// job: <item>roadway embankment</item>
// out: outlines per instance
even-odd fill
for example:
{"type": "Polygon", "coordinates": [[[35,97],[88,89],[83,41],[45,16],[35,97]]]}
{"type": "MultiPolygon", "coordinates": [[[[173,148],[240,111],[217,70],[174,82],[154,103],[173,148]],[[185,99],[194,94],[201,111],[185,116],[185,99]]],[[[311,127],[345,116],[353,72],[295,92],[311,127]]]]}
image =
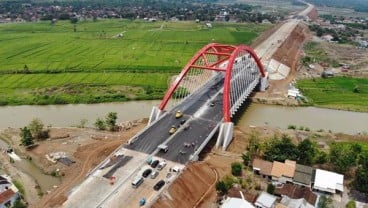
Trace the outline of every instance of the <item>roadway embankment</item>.
{"type": "Polygon", "coordinates": [[[178,207],[183,208],[190,207],[194,207],[198,201],[202,198],[204,193],[206,193],[208,189],[213,189],[215,184],[217,180],[217,176],[215,171],[211,169],[209,165],[203,162],[196,162],[188,165],[184,170],[184,174],[181,174],[169,188],[161,196],[152,207],[155,208],[165,208],[178,207]]]}

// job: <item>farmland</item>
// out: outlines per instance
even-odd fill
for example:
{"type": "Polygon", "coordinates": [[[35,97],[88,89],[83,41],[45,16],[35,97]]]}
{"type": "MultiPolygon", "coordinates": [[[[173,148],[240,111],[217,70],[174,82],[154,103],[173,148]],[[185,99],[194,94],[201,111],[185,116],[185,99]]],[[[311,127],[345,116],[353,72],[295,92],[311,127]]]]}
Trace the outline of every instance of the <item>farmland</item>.
{"type": "Polygon", "coordinates": [[[11,105],[32,104],[42,105],[49,104],[86,103],[95,103],[117,101],[137,100],[144,99],[157,99],[161,98],[167,87],[167,81],[169,77],[169,73],[124,73],[113,72],[109,73],[77,73],[39,74],[6,74],[0,75],[0,105],[11,105]]]}
{"type": "Polygon", "coordinates": [[[303,94],[307,97],[310,102],[317,106],[321,107],[341,109],[348,110],[357,111],[368,112],[368,79],[359,78],[339,77],[324,79],[320,78],[316,79],[306,79],[298,81],[297,85],[301,90],[303,94]]]}
{"type": "Polygon", "coordinates": [[[250,44],[252,40],[270,26],[261,24],[225,23],[213,23],[210,29],[202,23],[188,22],[156,22],[121,20],[116,20],[81,21],[76,24],[72,24],[68,21],[60,21],[53,24],[49,21],[33,23],[6,24],[0,25],[0,105],[36,104],[81,103],[120,101],[135,99],[157,99],[162,97],[167,87],[168,78],[179,71],[196,52],[205,45],[212,42],[231,44],[250,44]]]}
{"type": "Polygon", "coordinates": [[[89,21],[77,23],[74,30],[74,25],[67,21],[63,22],[58,22],[53,25],[49,22],[18,24],[0,25],[0,62],[0,72],[9,72],[23,70],[25,65],[33,72],[40,72],[94,71],[112,70],[116,71],[147,70],[154,71],[161,70],[178,71],[192,57],[195,52],[210,42],[217,42],[231,44],[247,44],[268,26],[245,24],[215,24],[212,28],[208,28],[203,24],[191,22],[151,22],[120,20],[101,20],[96,22],[89,21]]]}

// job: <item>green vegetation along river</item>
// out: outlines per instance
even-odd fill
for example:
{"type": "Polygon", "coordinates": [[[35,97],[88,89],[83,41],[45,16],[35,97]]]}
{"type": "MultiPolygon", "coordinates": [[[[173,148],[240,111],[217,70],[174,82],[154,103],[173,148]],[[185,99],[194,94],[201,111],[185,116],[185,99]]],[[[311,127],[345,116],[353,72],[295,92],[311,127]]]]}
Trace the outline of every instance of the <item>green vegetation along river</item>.
{"type": "Polygon", "coordinates": [[[361,78],[341,77],[333,77],[335,78],[322,79],[324,78],[310,79],[298,80],[297,85],[301,90],[303,94],[307,97],[310,103],[316,106],[321,107],[339,109],[357,111],[368,112],[368,79],[361,78]]]}

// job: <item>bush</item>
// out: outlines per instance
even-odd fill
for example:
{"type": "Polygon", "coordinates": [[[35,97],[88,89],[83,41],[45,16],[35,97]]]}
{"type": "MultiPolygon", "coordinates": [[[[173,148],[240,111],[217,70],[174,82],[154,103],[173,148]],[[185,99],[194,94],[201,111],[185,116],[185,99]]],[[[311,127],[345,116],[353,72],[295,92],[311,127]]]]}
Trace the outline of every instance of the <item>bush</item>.
{"type": "Polygon", "coordinates": [[[22,201],[19,197],[14,203],[12,207],[13,208],[27,208],[27,207],[22,201]]]}
{"type": "Polygon", "coordinates": [[[104,121],[100,118],[97,118],[96,122],[94,124],[95,127],[100,130],[105,130],[106,129],[106,125],[104,121]]]}
{"type": "Polygon", "coordinates": [[[288,125],[288,129],[293,129],[294,131],[297,127],[294,125],[288,125]]]}
{"type": "Polygon", "coordinates": [[[56,177],[57,175],[57,173],[54,169],[50,174],[51,176],[56,177]]]}
{"type": "Polygon", "coordinates": [[[346,205],[345,207],[348,208],[356,208],[356,202],[354,200],[350,200],[346,205]]]}
{"type": "Polygon", "coordinates": [[[243,164],[247,166],[248,166],[251,159],[249,152],[245,153],[242,154],[243,164]]]}
{"type": "Polygon", "coordinates": [[[274,194],[275,188],[276,187],[272,184],[268,184],[267,189],[267,193],[272,194],[274,194]]]}
{"type": "Polygon", "coordinates": [[[223,195],[227,194],[230,187],[227,186],[224,181],[218,181],[216,184],[216,190],[222,195],[223,195]]]}
{"type": "Polygon", "coordinates": [[[242,174],[242,164],[238,162],[235,162],[231,164],[231,169],[232,175],[237,176],[241,176],[242,174]]]}
{"type": "Polygon", "coordinates": [[[14,185],[24,197],[25,194],[25,190],[24,187],[21,183],[21,182],[17,180],[13,180],[12,182],[14,185]]]}

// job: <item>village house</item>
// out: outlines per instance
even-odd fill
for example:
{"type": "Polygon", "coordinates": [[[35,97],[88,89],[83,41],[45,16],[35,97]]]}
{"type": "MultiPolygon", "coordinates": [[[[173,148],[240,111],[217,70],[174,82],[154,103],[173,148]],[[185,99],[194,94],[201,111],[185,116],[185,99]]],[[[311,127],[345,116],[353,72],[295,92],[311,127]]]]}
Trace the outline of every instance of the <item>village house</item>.
{"type": "Polygon", "coordinates": [[[271,174],[272,166],[273,166],[272,162],[266,161],[261,159],[255,158],[252,163],[253,171],[254,172],[257,174],[262,175],[265,179],[266,177],[270,179],[271,179],[271,174]]]}
{"type": "Polygon", "coordinates": [[[258,197],[255,203],[255,206],[258,208],[274,208],[276,204],[277,197],[266,192],[262,192],[258,197]]]}
{"type": "Polygon", "coordinates": [[[289,184],[284,184],[275,188],[275,190],[274,194],[278,196],[281,196],[282,198],[280,203],[286,206],[286,207],[307,208],[311,208],[316,206],[317,199],[317,195],[311,191],[310,187],[300,186],[293,184],[287,183],[289,184]]]}
{"type": "Polygon", "coordinates": [[[296,165],[293,182],[295,184],[308,187],[311,187],[313,174],[314,174],[314,170],[312,167],[298,164],[296,164],[296,165]]]}
{"type": "Polygon", "coordinates": [[[276,161],[273,162],[271,173],[272,179],[273,181],[277,181],[281,183],[291,182],[293,181],[294,173],[295,173],[296,161],[289,160],[285,160],[285,162],[283,163],[276,161]]]}
{"type": "Polygon", "coordinates": [[[339,192],[342,193],[344,189],[343,184],[344,179],[344,175],[332,172],[319,169],[316,169],[315,177],[313,186],[313,190],[334,194],[339,192]]]}
{"type": "Polygon", "coordinates": [[[4,176],[0,176],[0,208],[4,208],[11,207],[13,206],[15,201],[19,198],[19,194],[18,190],[11,182],[11,181],[10,177],[3,175],[4,176]]]}

